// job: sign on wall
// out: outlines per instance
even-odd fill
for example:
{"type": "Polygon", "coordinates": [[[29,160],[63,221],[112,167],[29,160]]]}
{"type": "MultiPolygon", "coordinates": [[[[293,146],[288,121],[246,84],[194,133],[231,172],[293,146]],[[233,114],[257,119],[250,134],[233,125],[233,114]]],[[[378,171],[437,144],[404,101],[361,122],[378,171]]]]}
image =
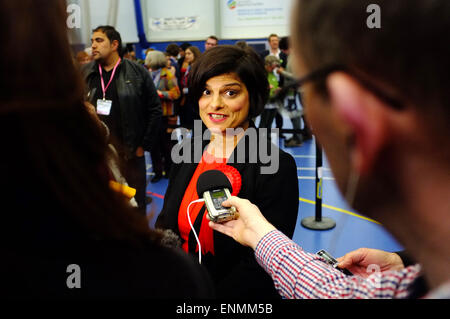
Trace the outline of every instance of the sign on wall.
{"type": "Polygon", "coordinates": [[[146,0],[144,4],[148,27],[146,33],[148,41],[169,41],[192,40],[204,40],[210,35],[217,34],[216,25],[217,21],[216,17],[217,7],[217,1],[205,0],[189,0],[187,1],[179,0],[150,1],[146,0]]]}
{"type": "Polygon", "coordinates": [[[222,25],[225,27],[251,27],[255,26],[280,25],[284,26],[289,21],[285,18],[289,16],[290,2],[292,1],[278,0],[223,0],[221,8],[222,16],[222,25]]]}
{"type": "Polygon", "coordinates": [[[289,34],[289,19],[292,2],[292,0],[220,0],[220,13],[221,27],[220,34],[222,38],[262,38],[266,37],[270,34],[275,33],[282,37],[289,34]]]}

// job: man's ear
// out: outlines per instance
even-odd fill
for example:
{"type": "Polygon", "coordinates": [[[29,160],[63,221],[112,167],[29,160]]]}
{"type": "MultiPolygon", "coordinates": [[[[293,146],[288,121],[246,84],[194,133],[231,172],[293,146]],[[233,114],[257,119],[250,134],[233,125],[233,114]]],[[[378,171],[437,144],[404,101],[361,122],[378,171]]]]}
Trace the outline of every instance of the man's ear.
{"type": "Polygon", "coordinates": [[[353,145],[350,145],[351,152],[350,157],[354,168],[359,174],[364,175],[370,173],[379,154],[387,141],[386,111],[390,109],[380,100],[369,91],[363,87],[360,83],[348,74],[341,72],[337,72],[330,75],[327,79],[327,86],[330,96],[330,104],[337,113],[338,116],[349,129],[352,135],[349,139],[353,145]]]}
{"type": "Polygon", "coordinates": [[[114,49],[118,51],[116,52],[119,52],[119,41],[117,40],[113,40],[111,43],[111,45],[113,49],[114,51],[114,49]]]}

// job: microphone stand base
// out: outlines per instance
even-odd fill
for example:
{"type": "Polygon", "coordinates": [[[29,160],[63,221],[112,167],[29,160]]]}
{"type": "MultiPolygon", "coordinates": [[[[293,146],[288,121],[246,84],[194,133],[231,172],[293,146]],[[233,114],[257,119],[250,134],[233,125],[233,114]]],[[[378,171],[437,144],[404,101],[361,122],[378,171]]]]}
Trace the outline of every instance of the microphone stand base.
{"type": "Polygon", "coordinates": [[[330,218],[324,217],[319,221],[316,220],[315,217],[307,217],[303,219],[302,219],[301,223],[303,227],[313,230],[328,230],[333,228],[337,225],[336,224],[334,220],[330,218]]]}

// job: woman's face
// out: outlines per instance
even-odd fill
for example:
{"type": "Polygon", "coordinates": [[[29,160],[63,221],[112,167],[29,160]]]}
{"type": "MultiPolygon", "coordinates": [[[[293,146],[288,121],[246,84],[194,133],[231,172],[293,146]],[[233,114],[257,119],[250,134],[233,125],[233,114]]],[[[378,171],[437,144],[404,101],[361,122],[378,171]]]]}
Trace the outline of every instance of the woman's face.
{"type": "Polygon", "coordinates": [[[189,63],[189,64],[193,62],[195,59],[194,53],[189,49],[186,49],[185,54],[185,61],[189,63]]]}
{"type": "Polygon", "coordinates": [[[249,93],[246,86],[234,72],[228,74],[224,74],[210,78],[206,83],[203,93],[199,101],[199,111],[201,119],[208,128],[213,131],[219,131],[225,133],[226,128],[235,128],[242,127],[244,130],[248,128],[248,117],[250,105],[249,100],[249,93]]]}

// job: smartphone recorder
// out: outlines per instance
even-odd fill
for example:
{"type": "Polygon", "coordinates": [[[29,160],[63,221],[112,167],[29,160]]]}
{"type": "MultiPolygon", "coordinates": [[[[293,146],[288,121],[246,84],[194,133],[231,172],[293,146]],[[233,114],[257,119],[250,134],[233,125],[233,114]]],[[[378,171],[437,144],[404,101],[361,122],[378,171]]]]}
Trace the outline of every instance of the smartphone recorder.
{"type": "Polygon", "coordinates": [[[218,223],[222,223],[237,218],[237,212],[235,207],[226,207],[222,206],[222,203],[230,198],[232,194],[236,194],[239,192],[241,184],[241,178],[239,173],[235,168],[225,165],[217,169],[203,172],[199,177],[197,183],[197,191],[199,198],[204,198],[208,216],[211,221],[218,223]]]}

